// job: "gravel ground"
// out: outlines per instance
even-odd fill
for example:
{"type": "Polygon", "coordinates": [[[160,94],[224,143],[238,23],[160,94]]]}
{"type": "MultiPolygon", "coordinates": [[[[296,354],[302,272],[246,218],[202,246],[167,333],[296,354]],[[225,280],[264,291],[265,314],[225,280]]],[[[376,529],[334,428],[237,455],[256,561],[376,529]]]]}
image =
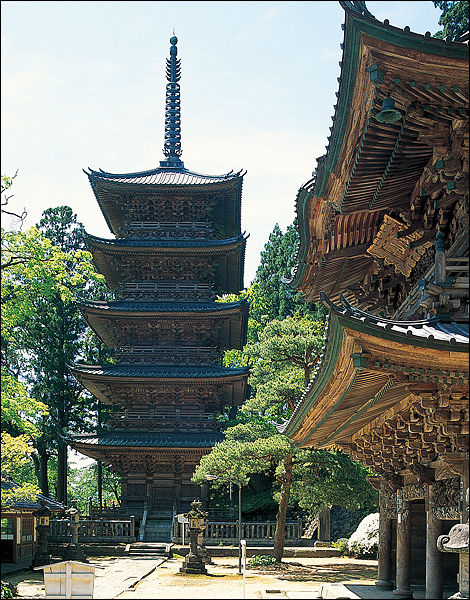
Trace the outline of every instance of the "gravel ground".
{"type": "MultiPolygon", "coordinates": [[[[310,600],[317,598],[322,583],[336,583],[348,581],[354,581],[372,585],[376,579],[377,560],[359,560],[339,558],[300,558],[286,559],[279,565],[253,569],[247,566],[245,577],[238,574],[238,557],[215,557],[212,564],[207,566],[208,575],[185,575],[178,573],[184,558],[176,556],[157,565],[153,571],[149,568],[144,576],[136,581],[136,565],[125,559],[117,559],[112,557],[91,559],[92,563],[106,567],[96,570],[95,587],[100,590],[99,597],[104,598],[124,600],[128,598],[139,599],[186,599],[257,599],[292,598],[310,600]],[[103,576],[113,581],[112,591],[109,596],[103,595],[103,576]],[[116,578],[119,573],[122,578],[121,593],[116,588],[116,578]]],[[[2,578],[5,581],[10,581],[18,585],[19,598],[46,598],[42,571],[34,571],[2,578]]]]}

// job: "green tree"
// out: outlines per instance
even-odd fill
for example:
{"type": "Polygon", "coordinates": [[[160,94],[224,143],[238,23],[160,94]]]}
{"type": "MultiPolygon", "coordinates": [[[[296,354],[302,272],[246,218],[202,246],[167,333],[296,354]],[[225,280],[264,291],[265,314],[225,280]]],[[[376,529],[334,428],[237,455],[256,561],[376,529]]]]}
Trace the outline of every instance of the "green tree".
{"type": "Polygon", "coordinates": [[[294,448],[286,436],[280,435],[274,423],[289,417],[311,379],[313,370],[323,348],[323,324],[309,315],[297,316],[269,322],[260,333],[258,341],[245,347],[244,352],[248,357],[253,370],[250,379],[254,393],[238,413],[241,422],[225,429],[226,439],[214,447],[210,454],[202,458],[192,480],[202,484],[207,473],[224,478],[214,484],[218,486],[224,485],[225,478],[246,485],[254,474],[269,474],[275,481],[275,498],[278,504],[274,542],[274,556],[278,562],[282,559],[285,540],[285,526],[289,504],[297,503],[302,508],[316,510],[323,506],[336,505],[355,509],[361,505],[374,506],[377,494],[366,479],[367,471],[342,453],[294,448]]]}
{"type": "Polygon", "coordinates": [[[323,346],[323,323],[316,321],[311,315],[289,317],[283,320],[274,320],[268,323],[259,335],[259,342],[245,346],[244,353],[249,357],[251,366],[250,383],[255,394],[245,405],[245,410],[257,412],[278,420],[289,417],[295,405],[311,379],[312,370],[317,362],[323,346]]]}
{"type": "Polygon", "coordinates": [[[47,414],[47,407],[41,403],[29,397],[25,385],[4,371],[2,371],[1,380],[1,415],[2,423],[1,444],[2,448],[1,457],[1,481],[13,481],[20,486],[12,490],[2,491],[2,507],[14,500],[35,499],[39,490],[32,479],[30,465],[33,451],[32,440],[38,431],[35,422],[38,414],[47,414]],[[14,434],[7,433],[6,428],[10,429],[14,434]]]}
{"type": "Polygon", "coordinates": [[[196,470],[192,480],[197,483],[205,483],[207,474],[216,475],[222,479],[213,481],[214,486],[221,487],[228,479],[245,487],[254,473],[270,473],[276,481],[276,489],[274,496],[278,504],[273,554],[278,562],[282,560],[285,542],[285,531],[288,505],[295,502],[303,508],[316,511],[325,506],[335,505],[353,510],[360,508],[372,509],[377,503],[377,493],[366,479],[369,472],[358,463],[352,461],[343,453],[294,448],[288,438],[278,433],[272,424],[259,418],[226,430],[226,439],[214,447],[210,454],[202,458],[196,470]]]}
{"type": "Polygon", "coordinates": [[[442,39],[448,36],[453,39],[469,32],[469,1],[433,1],[434,6],[441,9],[442,13],[438,22],[444,29],[435,33],[433,37],[442,39]]]}
{"type": "Polygon", "coordinates": [[[260,264],[257,269],[254,282],[259,285],[259,293],[264,302],[258,306],[253,306],[250,315],[260,323],[265,319],[283,319],[294,314],[307,314],[309,307],[304,302],[300,294],[292,289],[289,283],[292,277],[292,271],[294,267],[298,241],[298,235],[295,223],[287,227],[286,233],[283,234],[278,224],[276,224],[261,254],[260,264]]]}
{"type": "MultiPolygon", "coordinates": [[[[1,175],[1,211],[2,215],[13,220],[17,224],[22,225],[27,215],[26,207],[21,212],[17,212],[16,209],[10,207],[10,203],[14,195],[8,193],[13,184],[14,180],[18,176],[18,171],[12,176],[1,175]]],[[[3,234],[3,227],[2,229],[2,236],[3,234]]]]}
{"type": "Polygon", "coordinates": [[[112,503],[119,503],[121,491],[119,475],[113,472],[103,465],[101,475],[99,472],[99,463],[95,462],[87,466],[75,468],[69,468],[69,475],[68,480],[70,497],[77,502],[77,507],[82,514],[86,514],[88,510],[88,503],[90,499],[94,499],[101,495],[103,503],[109,506],[112,503]],[[101,478],[102,493],[98,494],[98,488],[101,478]]]}
{"type": "Polygon", "coordinates": [[[49,496],[48,461],[52,453],[56,453],[58,470],[56,499],[66,504],[67,448],[63,436],[68,427],[80,432],[92,426],[95,408],[90,397],[84,394],[82,387],[70,374],[67,365],[78,359],[83,351],[82,342],[86,327],[75,301],[75,295],[92,296],[103,280],[95,271],[89,253],[81,249],[74,231],[82,229],[68,207],[48,210],[40,226],[59,243],[63,243],[63,248],[55,245],[35,227],[24,232],[5,232],[2,236],[2,365],[6,372],[24,380],[32,397],[40,400],[49,407],[49,414],[38,417],[37,423],[40,433],[35,439],[36,452],[33,456],[39,484],[43,493],[49,496]],[[65,233],[70,233],[71,244],[68,248],[65,233]]]}

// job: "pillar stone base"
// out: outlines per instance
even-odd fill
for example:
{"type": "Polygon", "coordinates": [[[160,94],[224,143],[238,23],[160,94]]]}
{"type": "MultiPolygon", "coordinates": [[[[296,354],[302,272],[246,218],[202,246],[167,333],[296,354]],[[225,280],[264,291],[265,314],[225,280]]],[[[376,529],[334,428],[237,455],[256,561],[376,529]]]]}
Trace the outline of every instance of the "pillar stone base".
{"type": "Polygon", "coordinates": [[[413,593],[411,590],[402,588],[398,588],[394,590],[393,591],[393,595],[398,598],[413,598],[413,593]]]}
{"type": "Polygon", "coordinates": [[[381,588],[383,589],[387,589],[392,590],[394,586],[393,582],[390,580],[380,579],[375,582],[375,584],[376,586],[381,588]]]}
{"type": "Polygon", "coordinates": [[[203,560],[202,556],[189,553],[185,558],[184,562],[182,566],[179,571],[179,573],[186,574],[208,574],[203,560]]]}

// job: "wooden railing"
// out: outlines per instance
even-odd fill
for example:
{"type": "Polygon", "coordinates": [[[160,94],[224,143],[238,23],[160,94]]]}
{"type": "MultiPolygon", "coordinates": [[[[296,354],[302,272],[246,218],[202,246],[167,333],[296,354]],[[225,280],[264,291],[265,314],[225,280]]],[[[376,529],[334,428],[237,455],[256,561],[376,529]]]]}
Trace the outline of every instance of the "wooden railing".
{"type": "MultiPolygon", "coordinates": [[[[135,517],[132,517],[128,520],[110,520],[100,519],[96,520],[88,519],[79,520],[78,538],[79,542],[86,542],[131,543],[136,541],[135,534],[135,517]]],[[[70,523],[69,519],[50,520],[50,531],[48,535],[48,540],[52,542],[68,542],[71,538],[70,523]]]]}
{"type": "MultiPolygon", "coordinates": [[[[238,521],[209,521],[203,533],[203,537],[205,545],[218,545],[222,542],[225,545],[238,544],[238,521]]],[[[241,538],[247,540],[247,546],[268,546],[273,544],[276,526],[276,522],[266,521],[268,522],[242,522],[241,533],[241,538]]],[[[300,518],[296,521],[286,523],[286,532],[285,545],[294,545],[299,543],[302,533],[302,523],[300,518]]],[[[173,531],[173,543],[181,544],[183,535],[182,527],[185,526],[185,540],[189,540],[189,533],[187,529],[187,525],[175,521],[173,531]]]]}

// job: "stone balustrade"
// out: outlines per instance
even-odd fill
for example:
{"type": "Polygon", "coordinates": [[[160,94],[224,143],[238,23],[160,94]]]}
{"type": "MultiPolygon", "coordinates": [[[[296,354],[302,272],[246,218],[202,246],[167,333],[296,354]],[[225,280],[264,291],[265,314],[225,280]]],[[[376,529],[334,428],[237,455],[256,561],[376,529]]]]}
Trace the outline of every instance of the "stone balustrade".
{"type": "MultiPolygon", "coordinates": [[[[80,520],[78,534],[78,538],[80,543],[94,542],[131,543],[135,541],[135,518],[131,516],[130,520],[85,519],[80,520]]],[[[52,542],[64,542],[69,541],[71,534],[69,524],[69,519],[50,520],[51,529],[47,539],[52,542]]]]}
{"type": "MultiPolygon", "coordinates": [[[[203,533],[204,545],[219,545],[221,542],[226,545],[234,544],[238,544],[238,521],[209,521],[203,533]]],[[[268,546],[273,544],[276,522],[266,521],[268,522],[242,522],[241,534],[241,538],[247,540],[247,545],[264,545],[268,546]]],[[[296,521],[286,523],[286,532],[285,545],[297,545],[301,539],[302,531],[302,524],[301,519],[296,521]]],[[[182,523],[175,521],[173,531],[173,543],[181,544],[183,538],[182,523]]],[[[187,529],[185,530],[185,544],[188,537],[187,529]]]]}

